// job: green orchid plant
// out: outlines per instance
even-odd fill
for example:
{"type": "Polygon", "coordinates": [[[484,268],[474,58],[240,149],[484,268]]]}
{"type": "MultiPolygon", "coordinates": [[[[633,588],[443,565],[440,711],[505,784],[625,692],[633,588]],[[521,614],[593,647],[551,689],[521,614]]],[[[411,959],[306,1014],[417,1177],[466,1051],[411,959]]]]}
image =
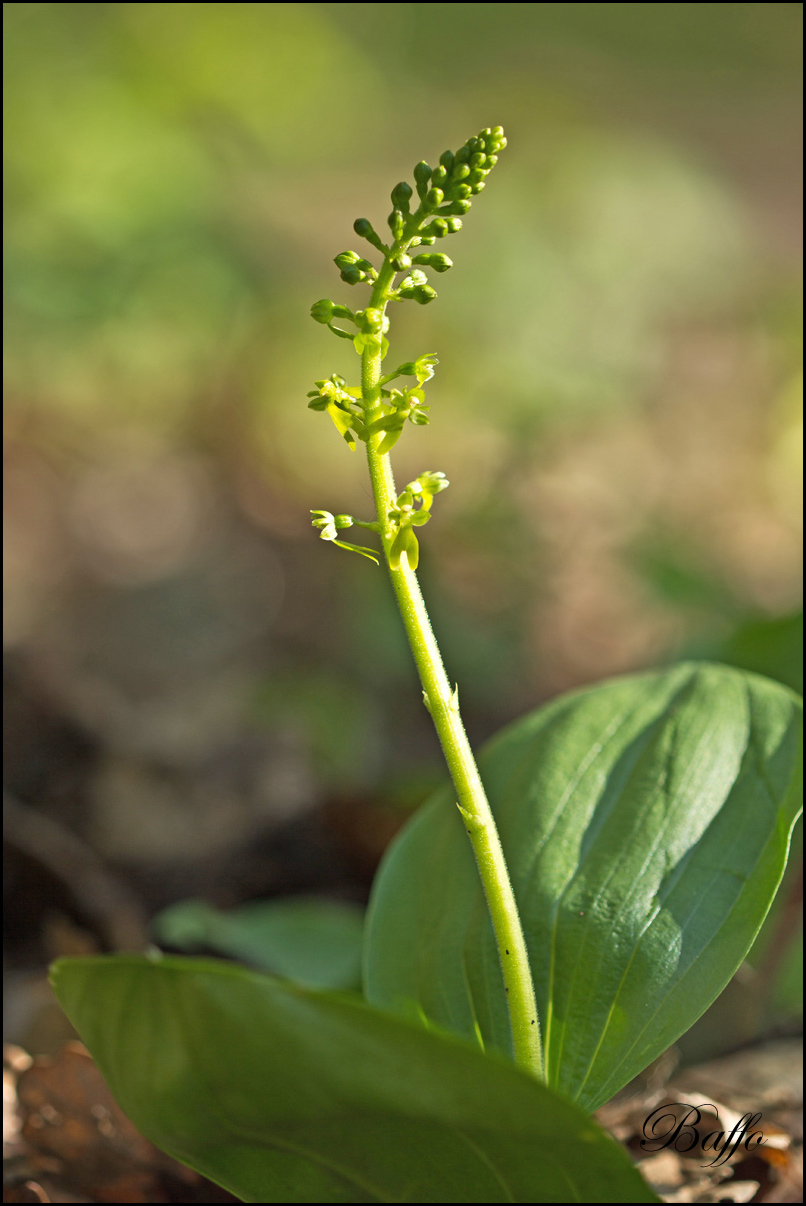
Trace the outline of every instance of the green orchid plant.
{"type": "Polygon", "coordinates": [[[253,965],[150,953],[58,961],[51,974],[55,992],[128,1115],[157,1145],[249,1202],[650,1202],[658,1200],[620,1147],[592,1121],[590,1115],[684,1033],[719,994],[745,957],[768,913],[785,868],[793,826],[800,812],[802,703],[791,691],[764,678],[717,665],[691,663],[622,678],[564,696],[509,726],[473,757],[462,723],[457,691],[446,674],[417,580],[418,532],[432,517],[433,501],[449,484],[443,472],[425,470],[398,492],[388,457],[406,427],[429,423],[425,394],[438,360],[431,352],[384,373],[392,303],[429,304],[437,296],[427,276],[452,267],[446,254],[418,250],[457,232],[506,144],[501,128],[483,130],[433,168],[423,161],[393,191],[387,243],[363,217],[353,229],[372,246],[376,263],[348,250],[334,259],[344,283],[370,288],[363,310],[322,299],[312,307],[312,318],[353,345],[361,360],[360,383],[351,386],[338,373],[316,382],[308,406],[326,413],[350,449],[365,445],[376,513],[370,520],[315,509],[312,522],[323,540],[386,566],[450,777],[393,842],[378,872],[365,925],[321,902],[275,902],[226,917],[199,901],[176,906],[156,920],[156,939],[184,949],[194,941],[253,965]],[[354,526],[376,534],[378,551],[339,538],[354,526]]]}

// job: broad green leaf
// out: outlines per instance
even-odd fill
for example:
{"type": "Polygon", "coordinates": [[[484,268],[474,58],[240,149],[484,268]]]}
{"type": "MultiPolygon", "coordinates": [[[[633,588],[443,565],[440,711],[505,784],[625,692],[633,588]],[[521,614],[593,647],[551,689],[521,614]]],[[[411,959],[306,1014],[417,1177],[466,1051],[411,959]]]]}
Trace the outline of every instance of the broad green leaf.
{"type": "MultiPolygon", "coordinates": [[[[480,754],[481,772],[497,821],[523,923],[543,1029],[548,1082],[590,1111],[603,1103],[692,1025],[736,971],[760,927],[783,874],[792,827],[800,810],[801,704],[786,687],[719,665],[685,664],[670,670],[625,678],[559,699],[502,731],[480,754]]],[[[444,790],[410,822],[389,850],[375,883],[367,924],[364,988],[371,1003],[422,1018],[509,1053],[510,1039],[498,956],[473,857],[451,791],[444,790]]]]}
{"type": "Polygon", "coordinates": [[[251,903],[229,911],[220,911],[203,900],[181,901],[163,910],[150,924],[156,941],[185,951],[197,951],[204,948],[236,958],[309,988],[360,989],[361,948],[363,932],[363,910],[355,905],[313,898],[295,897],[251,903]]]}
{"type": "Polygon", "coordinates": [[[578,1109],[497,1055],[486,1056],[460,1039],[438,1034],[368,1007],[358,998],[308,992],[231,964],[174,957],[125,956],[59,960],[51,974],[56,995],[98,1064],[125,1113],[157,1145],[249,1202],[656,1202],[622,1149],[578,1109]]]}

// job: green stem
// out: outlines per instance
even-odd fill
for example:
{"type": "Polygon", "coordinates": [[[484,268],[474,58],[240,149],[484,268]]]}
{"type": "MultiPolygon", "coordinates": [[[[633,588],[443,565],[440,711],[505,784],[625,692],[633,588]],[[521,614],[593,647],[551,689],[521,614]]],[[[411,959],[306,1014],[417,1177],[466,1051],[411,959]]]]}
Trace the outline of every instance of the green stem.
{"type": "MultiPolygon", "coordinates": [[[[542,1081],[544,1077],[541,1036],[528,955],[518,910],[498,832],[460,715],[457,694],[451,689],[416,576],[402,556],[399,569],[389,567],[389,550],[396,531],[388,517],[397,497],[389,456],[376,452],[383,433],[377,433],[367,441],[368,464],[387,565],[423,689],[424,699],[434,723],[457,795],[459,809],[475,855],[498,946],[510,1020],[515,1061],[542,1081]]],[[[370,304],[384,312],[395,273],[390,259],[405,249],[419,226],[420,210],[409,221],[404,236],[396,242],[375,283],[370,304]]],[[[381,352],[366,349],[362,357],[362,386],[363,402],[368,421],[380,402],[381,352]]]]}

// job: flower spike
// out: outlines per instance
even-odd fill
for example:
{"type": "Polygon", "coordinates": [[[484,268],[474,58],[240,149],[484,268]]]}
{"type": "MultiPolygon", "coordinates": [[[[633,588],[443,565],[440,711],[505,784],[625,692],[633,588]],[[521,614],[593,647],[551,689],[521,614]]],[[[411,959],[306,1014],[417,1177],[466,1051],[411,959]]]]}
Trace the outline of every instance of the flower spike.
{"type": "MultiPolygon", "coordinates": [[[[339,434],[353,451],[359,440],[367,444],[369,456],[385,457],[399,441],[407,423],[422,427],[430,422],[430,407],[426,404],[424,387],[433,378],[438,356],[426,353],[382,377],[379,366],[388,351],[388,303],[413,301],[420,305],[430,304],[437,296],[428,274],[441,274],[453,267],[453,260],[442,252],[416,251],[459,231],[475,197],[480,193],[506,142],[502,127],[485,128],[455,151],[443,151],[435,168],[423,160],[414,167],[414,187],[402,180],[391,191],[392,211],[387,221],[393,240],[387,245],[367,218],[357,218],[352,229],[384,257],[380,269],[351,249],[340,253],[334,261],[345,284],[369,284],[372,293],[365,309],[355,311],[326,299],[314,303],[310,315],[339,338],[350,340],[362,360],[362,387],[351,387],[337,374],[316,383],[317,388],[309,393],[309,408],[327,412],[339,434]],[[400,377],[415,377],[415,385],[392,387],[400,377]],[[345,321],[357,328],[356,333],[342,328],[345,321]],[[367,364],[375,365],[367,377],[367,364]]],[[[395,571],[405,562],[409,569],[416,569],[419,553],[414,529],[430,521],[433,497],[449,485],[443,473],[427,472],[408,484],[378,521],[390,567],[395,571]]],[[[340,520],[326,512],[315,512],[314,523],[322,538],[371,556],[368,552],[336,540],[340,520]]]]}

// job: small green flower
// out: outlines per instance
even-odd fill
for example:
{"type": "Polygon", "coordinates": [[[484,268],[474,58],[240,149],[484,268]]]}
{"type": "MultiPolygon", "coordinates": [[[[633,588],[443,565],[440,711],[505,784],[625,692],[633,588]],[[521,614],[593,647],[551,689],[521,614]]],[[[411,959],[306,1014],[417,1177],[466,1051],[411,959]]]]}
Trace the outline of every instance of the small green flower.
{"type": "Polygon", "coordinates": [[[319,530],[321,539],[330,542],[341,548],[358,553],[370,559],[379,564],[378,556],[372,550],[346,542],[337,539],[337,531],[352,526],[355,522],[352,516],[344,514],[336,515],[324,510],[312,510],[312,525],[319,530]]]}
{"type": "Polygon", "coordinates": [[[425,354],[413,362],[407,362],[399,367],[395,375],[416,376],[420,387],[434,376],[435,367],[438,363],[438,358],[436,354],[425,354]]]}
{"type": "Polygon", "coordinates": [[[430,510],[434,495],[439,493],[448,488],[450,484],[444,473],[440,471],[424,471],[412,482],[406,488],[413,496],[421,496],[424,511],[430,510]]]}
{"type": "Polygon", "coordinates": [[[352,429],[359,431],[362,427],[361,418],[363,411],[359,401],[362,392],[359,388],[345,389],[345,379],[334,373],[330,379],[314,382],[318,389],[308,392],[308,408],[317,411],[326,411],[330,416],[337,430],[354,452],[356,446],[356,439],[352,429]]]}
{"type": "Polygon", "coordinates": [[[413,571],[417,569],[419,558],[419,543],[410,525],[401,526],[390,547],[388,557],[390,569],[398,571],[401,567],[401,558],[404,553],[406,554],[408,568],[413,571]]]}

